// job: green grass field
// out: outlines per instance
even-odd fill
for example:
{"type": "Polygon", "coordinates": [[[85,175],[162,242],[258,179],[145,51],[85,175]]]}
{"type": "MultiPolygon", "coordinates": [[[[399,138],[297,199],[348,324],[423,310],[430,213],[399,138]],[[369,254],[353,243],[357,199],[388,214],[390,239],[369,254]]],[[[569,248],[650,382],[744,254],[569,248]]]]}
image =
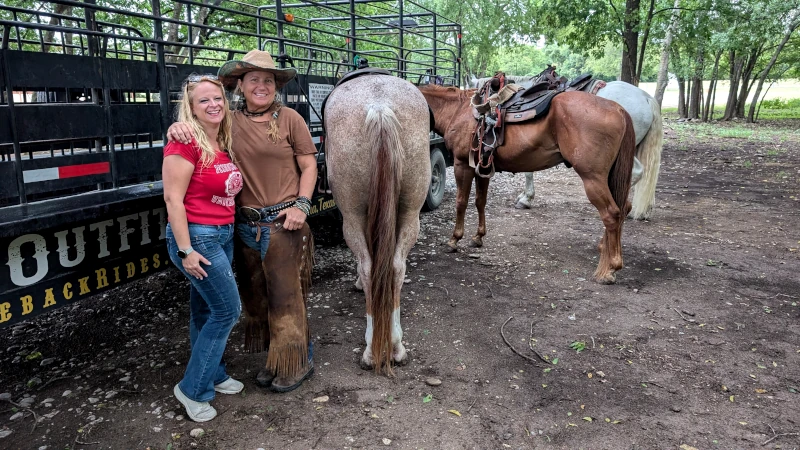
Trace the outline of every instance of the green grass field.
{"type": "MultiPolygon", "coordinates": [[[[800,80],[792,79],[790,80],[782,80],[771,85],[765,84],[764,90],[769,87],[765,97],[766,101],[779,99],[785,101],[796,99],[800,99],[800,80]]],[[[800,102],[791,102],[791,105],[783,105],[777,108],[773,107],[762,107],[758,113],[758,119],[800,118],[800,102]]],[[[677,82],[672,80],[665,91],[662,110],[665,116],[677,116],[678,96],[677,82]]],[[[729,82],[725,80],[718,82],[714,102],[714,119],[722,116],[728,96],[729,82]]],[[[640,83],[639,87],[652,95],[655,93],[656,83],[640,83]]],[[[704,81],[704,92],[707,92],[709,81],[704,81]]],[[[747,103],[747,109],[752,100],[753,92],[751,93],[747,103]]]]}

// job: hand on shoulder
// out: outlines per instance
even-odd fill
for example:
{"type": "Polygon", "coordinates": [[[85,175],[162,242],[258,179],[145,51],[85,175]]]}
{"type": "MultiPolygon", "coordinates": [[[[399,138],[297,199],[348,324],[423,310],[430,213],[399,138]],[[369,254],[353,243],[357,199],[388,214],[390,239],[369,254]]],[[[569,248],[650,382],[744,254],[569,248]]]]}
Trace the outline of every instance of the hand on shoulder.
{"type": "Polygon", "coordinates": [[[188,124],[181,122],[176,122],[171,125],[167,131],[167,140],[170,142],[176,141],[185,144],[190,144],[195,137],[191,129],[188,124]]]}

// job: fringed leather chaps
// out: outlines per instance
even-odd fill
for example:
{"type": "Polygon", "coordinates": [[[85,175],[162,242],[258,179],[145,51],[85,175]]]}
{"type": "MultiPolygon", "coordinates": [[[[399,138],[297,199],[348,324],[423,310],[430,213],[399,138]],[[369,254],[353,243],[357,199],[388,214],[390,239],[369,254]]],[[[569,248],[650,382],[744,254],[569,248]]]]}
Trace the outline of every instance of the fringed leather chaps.
{"type": "Polygon", "coordinates": [[[300,376],[308,370],[308,348],[309,336],[306,311],[306,300],[310,287],[314,245],[309,225],[305,224],[300,230],[286,231],[281,223],[270,223],[269,247],[262,262],[259,251],[251,249],[237,239],[236,258],[240,295],[245,313],[245,347],[250,352],[258,352],[268,349],[266,368],[269,372],[279,377],[291,377],[300,376]]]}

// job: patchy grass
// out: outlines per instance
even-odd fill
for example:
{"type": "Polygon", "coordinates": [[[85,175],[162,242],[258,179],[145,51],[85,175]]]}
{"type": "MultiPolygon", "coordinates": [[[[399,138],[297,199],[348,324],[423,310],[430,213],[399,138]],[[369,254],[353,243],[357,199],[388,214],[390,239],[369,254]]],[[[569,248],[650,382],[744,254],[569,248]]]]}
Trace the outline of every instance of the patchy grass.
{"type": "MultiPolygon", "coordinates": [[[[800,118],[800,105],[795,106],[795,102],[790,102],[788,106],[779,108],[762,106],[760,110],[757,109],[756,121],[787,119],[796,119],[800,118]]],[[[678,119],[678,111],[676,107],[666,107],[662,109],[662,116],[678,119]]],[[[712,116],[716,121],[724,115],[725,105],[716,105],[712,116]]],[[[746,113],[750,108],[748,103],[745,108],[746,113]]]]}
{"type": "MultiPolygon", "coordinates": [[[[719,138],[740,139],[777,144],[775,143],[797,142],[800,138],[800,130],[794,129],[790,126],[775,126],[775,124],[785,123],[785,121],[773,121],[768,124],[760,123],[751,124],[740,121],[704,123],[695,121],[687,122],[669,121],[669,126],[676,133],[680,145],[687,141],[715,139],[719,138]]],[[[777,156],[781,153],[781,149],[770,149],[768,155],[777,156]]]]}
{"type": "Polygon", "coordinates": [[[741,138],[745,139],[753,137],[753,130],[746,129],[735,127],[737,128],[719,128],[715,129],[714,134],[719,137],[734,138],[741,138]]]}

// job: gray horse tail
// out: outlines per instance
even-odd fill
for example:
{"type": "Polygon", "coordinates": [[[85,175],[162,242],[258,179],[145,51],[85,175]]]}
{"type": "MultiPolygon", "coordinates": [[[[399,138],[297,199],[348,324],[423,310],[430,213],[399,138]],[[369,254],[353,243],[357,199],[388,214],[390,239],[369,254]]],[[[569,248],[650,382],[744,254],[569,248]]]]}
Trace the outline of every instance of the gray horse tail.
{"type": "Polygon", "coordinates": [[[663,144],[663,125],[660,105],[652,98],[647,98],[653,114],[653,120],[649,130],[637,147],[637,156],[643,166],[643,172],[641,180],[633,187],[632,207],[630,217],[640,220],[650,219],[655,201],[655,192],[659,174],[663,144]]]}
{"type": "Polygon", "coordinates": [[[369,186],[366,236],[368,251],[372,261],[370,273],[370,294],[374,328],[372,338],[372,355],[375,371],[379,373],[384,367],[387,374],[392,375],[391,361],[392,355],[391,322],[396,292],[394,280],[394,258],[397,242],[396,230],[397,226],[397,213],[401,183],[403,147],[400,137],[400,124],[394,113],[388,106],[381,104],[372,104],[367,107],[365,123],[367,142],[371,146],[372,170],[369,186]]]}

